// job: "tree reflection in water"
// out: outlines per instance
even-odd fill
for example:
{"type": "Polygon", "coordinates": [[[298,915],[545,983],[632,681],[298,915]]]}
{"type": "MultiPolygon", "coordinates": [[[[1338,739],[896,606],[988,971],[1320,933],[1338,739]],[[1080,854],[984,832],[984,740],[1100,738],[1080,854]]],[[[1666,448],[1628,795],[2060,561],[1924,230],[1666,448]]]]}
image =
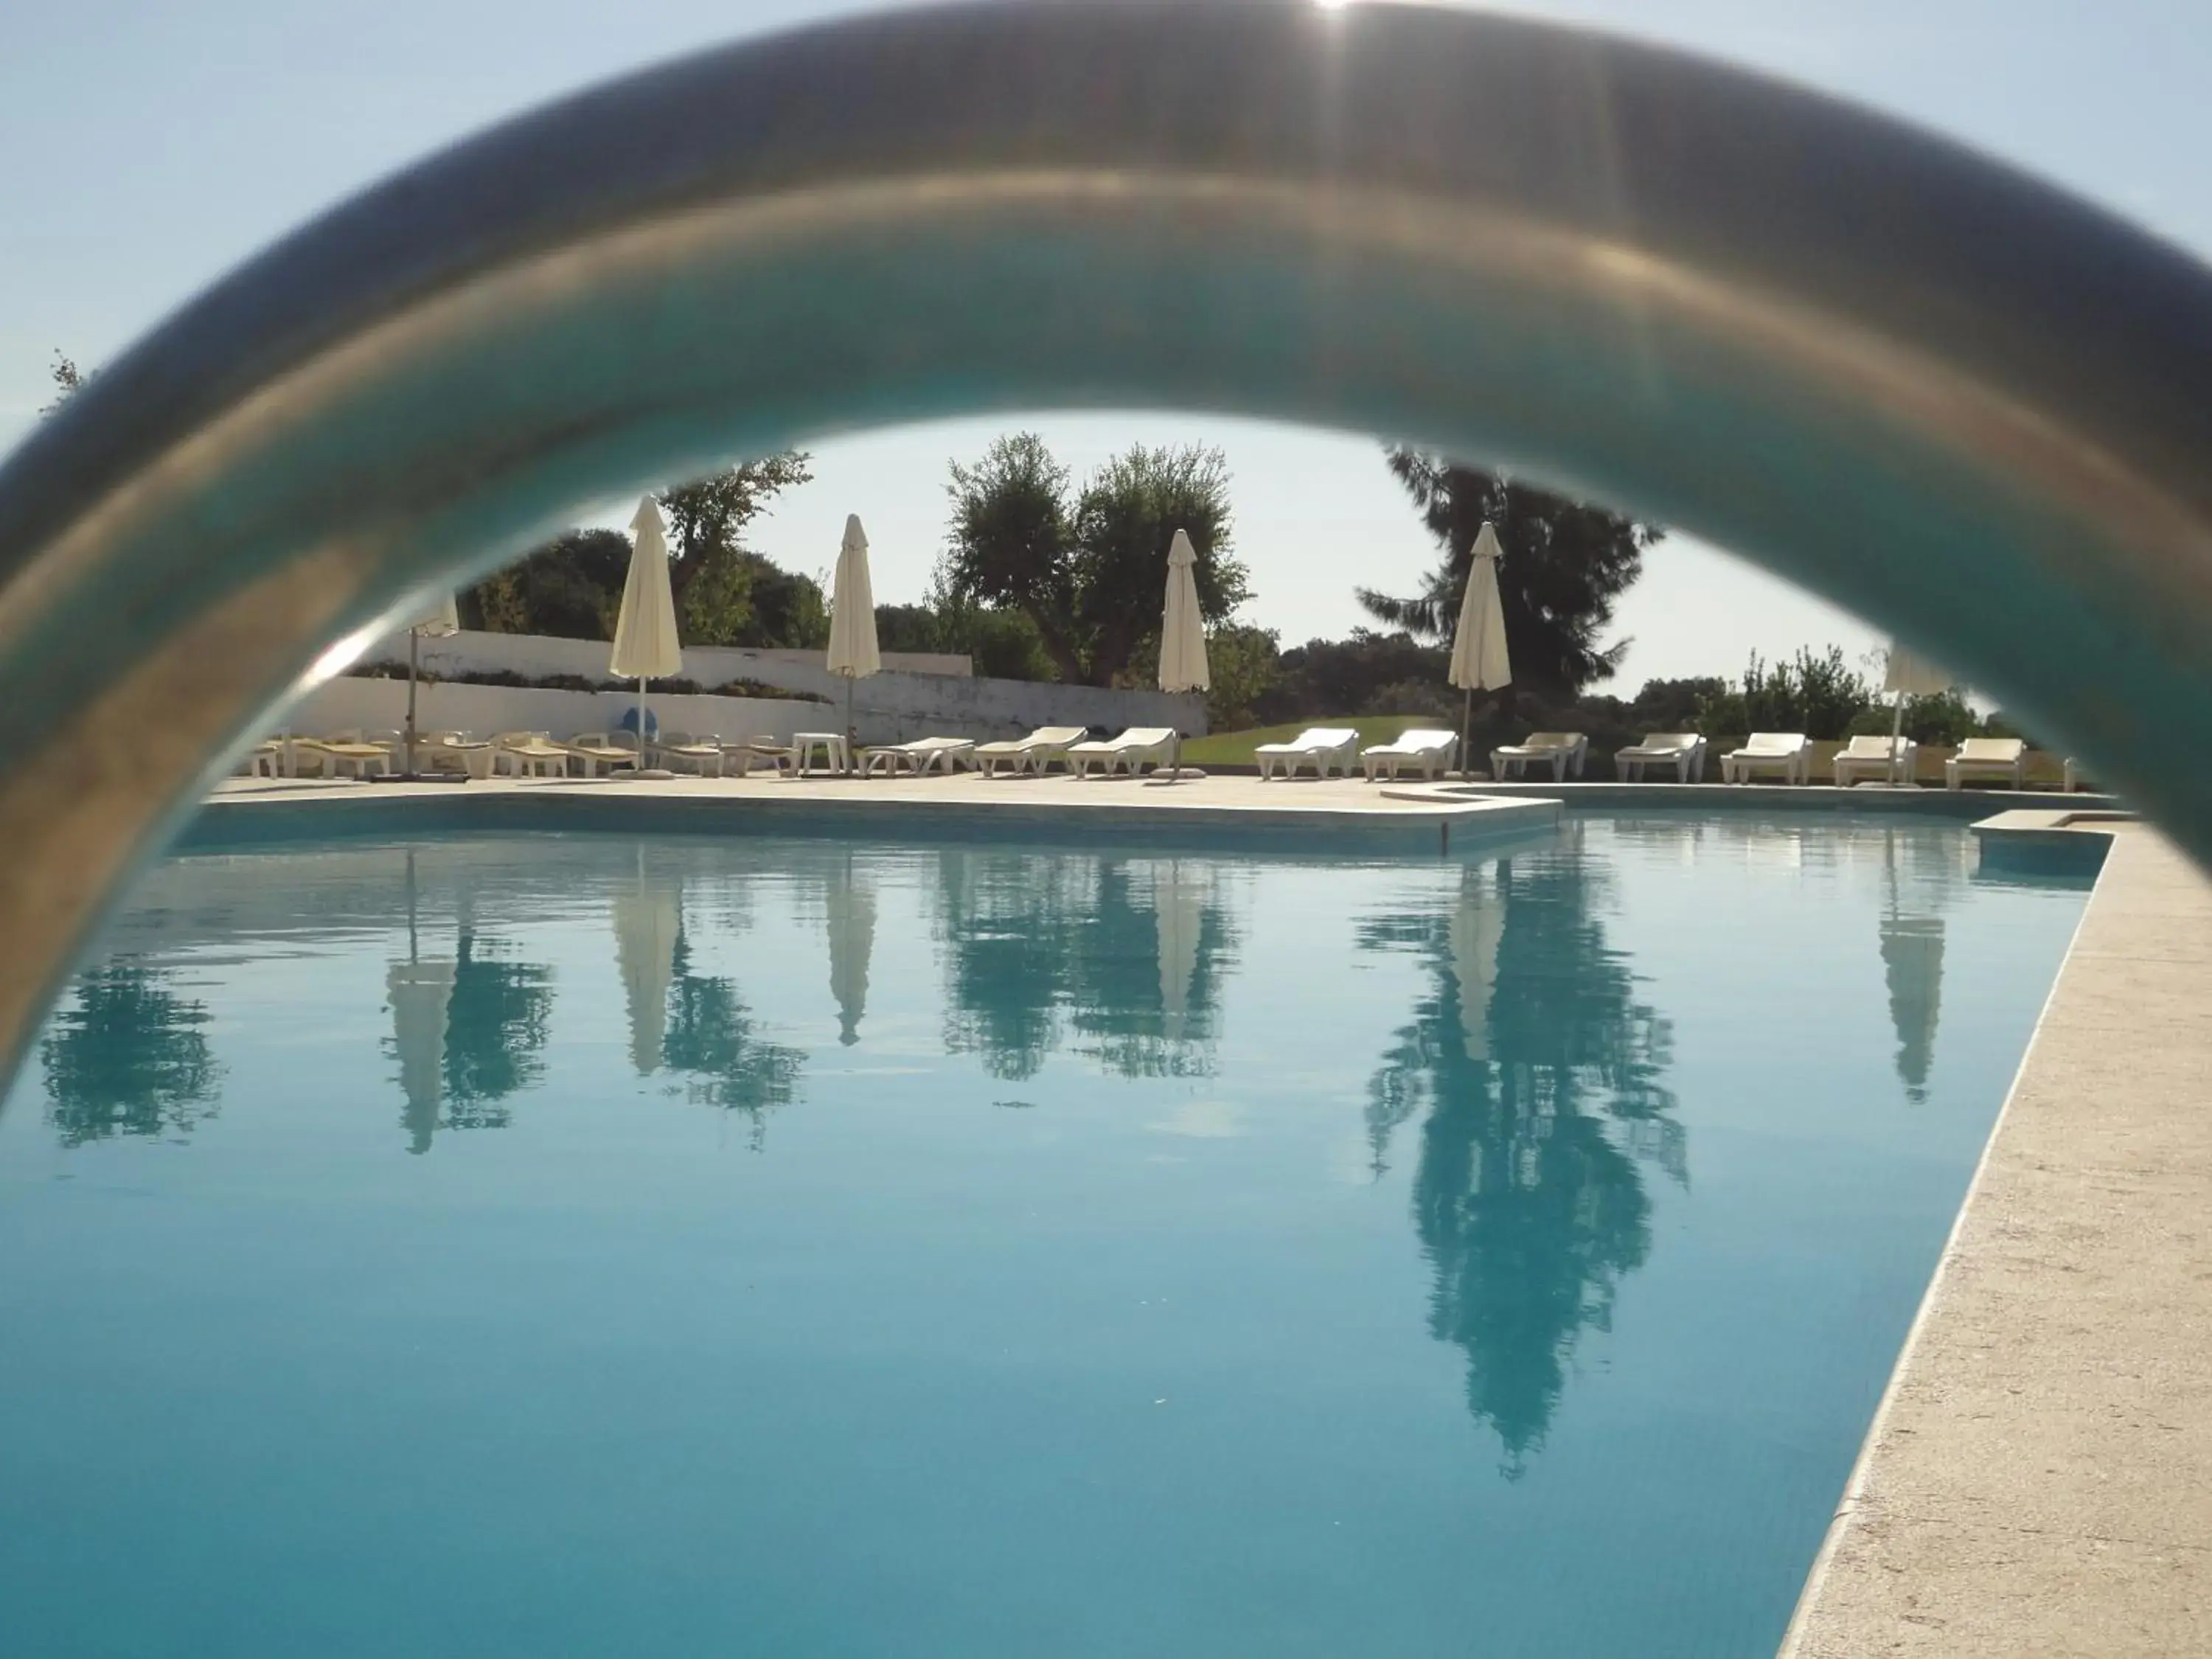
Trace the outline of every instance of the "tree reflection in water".
{"type": "Polygon", "coordinates": [[[125,957],[81,975],[70,1005],[56,1016],[40,1048],[51,1121],[63,1146],[72,1148],[112,1137],[185,1134],[214,1113],[222,1070],[214,1060],[204,1030],[210,1018],[204,1003],[179,997],[169,987],[169,974],[137,959],[125,957]]]}
{"type": "Polygon", "coordinates": [[[1508,1476],[1517,1476],[1544,1438],[1561,1395],[1566,1366],[1584,1328],[1607,1329],[1620,1280],[1644,1262],[1650,1243],[1650,1205],[1640,1166],[1647,1162],[1686,1182],[1686,1141],[1661,1080],[1669,1061],[1668,1025],[1633,997],[1633,975],[1592,911],[1599,880],[1591,866],[1571,853],[1466,870],[1451,912],[1363,924],[1362,949],[1417,951],[1429,965],[1433,984],[1372,1082],[1367,1119],[1378,1174],[1397,1128],[1424,1111],[1413,1197],[1417,1231],[1434,1271],[1431,1332],[1467,1352],[1469,1410],[1499,1436],[1508,1476]]]}
{"type": "Polygon", "coordinates": [[[940,855],[940,927],[947,979],[946,1048],[952,1053],[977,1053],[990,1076],[1012,1082],[1032,1079],[1063,1045],[1095,1060],[1111,1074],[1132,1078],[1210,1077],[1216,1069],[1219,997],[1236,942],[1212,864],[1198,860],[1100,857],[950,848],[940,855]]]}
{"type": "Polygon", "coordinates": [[[661,1055],[668,1068],[686,1076],[688,1098],[747,1117],[750,1126],[749,1144],[755,1152],[764,1146],[767,1114],[793,1101],[805,1057],[802,1050],[765,1040],[732,980],[691,973],[693,951],[688,935],[678,927],[661,1055]]]}
{"type": "Polygon", "coordinates": [[[465,921],[458,938],[443,1060],[446,1104],[441,1127],[456,1129],[501,1128],[511,1120],[506,1100],[543,1079],[553,996],[550,969],[508,958],[497,943],[481,937],[465,921]]]}

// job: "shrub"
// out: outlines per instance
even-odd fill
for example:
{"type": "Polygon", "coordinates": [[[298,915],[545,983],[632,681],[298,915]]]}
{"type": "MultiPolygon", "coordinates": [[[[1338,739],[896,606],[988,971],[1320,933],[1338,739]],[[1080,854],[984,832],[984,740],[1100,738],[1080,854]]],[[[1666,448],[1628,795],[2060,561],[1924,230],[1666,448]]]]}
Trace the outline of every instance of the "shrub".
{"type": "Polygon", "coordinates": [[[1793,660],[1770,665],[1753,652],[1740,685],[1705,690],[1696,704],[1698,729],[1708,735],[1740,735],[1756,731],[1801,732],[1819,740],[1843,738],[1856,719],[1875,702],[1864,677],[1849,666],[1841,647],[1831,647],[1823,653],[1802,647],[1793,660]]]}
{"type": "MultiPolygon", "coordinates": [[[[1956,690],[1933,696],[1913,697],[1906,701],[1903,722],[1904,735],[1923,745],[1955,746],[1963,738],[1981,733],[1982,722],[1956,690]]],[[[1884,702],[1871,705],[1851,721],[1845,735],[1889,735],[1896,720],[1893,703],[1884,702]]]]}

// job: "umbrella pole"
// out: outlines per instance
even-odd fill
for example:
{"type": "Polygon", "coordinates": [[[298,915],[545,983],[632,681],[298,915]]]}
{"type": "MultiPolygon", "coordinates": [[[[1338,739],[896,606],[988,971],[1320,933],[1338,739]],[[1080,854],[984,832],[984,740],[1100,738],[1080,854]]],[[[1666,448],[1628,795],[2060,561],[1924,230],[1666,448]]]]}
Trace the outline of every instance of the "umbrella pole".
{"type": "Polygon", "coordinates": [[[419,632],[410,628],[407,713],[404,738],[404,761],[403,771],[410,780],[416,774],[415,755],[417,731],[417,685],[419,665],[419,632]]]}
{"type": "Polygon", "coordinates": [[[856,676],[848,675],[846,750],[846,775],[849,776],[852,771],[852,751],[855,743],[856,734],[854,721],[854,701],[856,676]]]}
{"type": "Polygon", "coordinates": [[[1906,694],[1901,690],[1896,695],[1889,762],[1890,780],[1894,784],[1907,781],[1901,778],[1900,747],[1902,717],[1906,694]]]}
{"type": "Polygon", "coordinates": [[[1463,782],[1471,779],[1471,751],[1472,688],[1467,688],[1464,693],[1462,734],[1461,749],[1462,776],[1463,782]]]}
{"type": "Polygon", "coordinates": [[[642,772],[646,767],[647,726],[647,678],[641,675],[639,687],[636,770],[642,772]]]}

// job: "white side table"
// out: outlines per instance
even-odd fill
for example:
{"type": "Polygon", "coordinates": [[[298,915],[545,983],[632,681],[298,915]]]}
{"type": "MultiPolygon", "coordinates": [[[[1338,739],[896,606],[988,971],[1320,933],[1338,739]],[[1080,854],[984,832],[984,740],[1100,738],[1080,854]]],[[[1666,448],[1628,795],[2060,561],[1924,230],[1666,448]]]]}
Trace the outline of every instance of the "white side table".
{"type": "Polygon", "coordinates": [[[842,775],[849,770],[850,764],[846,737],[840,732],[798,732],[793,737],[793,771],[796,777],[812,775],[812,757],[818,751],[823,757],[823,769],[832,775],[842,775]]]}

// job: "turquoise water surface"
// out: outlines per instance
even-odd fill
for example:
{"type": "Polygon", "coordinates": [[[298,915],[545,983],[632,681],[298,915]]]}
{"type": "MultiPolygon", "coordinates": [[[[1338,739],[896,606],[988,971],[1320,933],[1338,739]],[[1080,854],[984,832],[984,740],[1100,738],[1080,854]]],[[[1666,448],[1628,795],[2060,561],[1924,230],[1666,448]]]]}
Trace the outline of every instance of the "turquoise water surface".
{"type": "Polygon", "coordinates": [[[1504,851],[1441,861],[748,838],[520,837],[337,843],[174,859],[155,871],[48,1025],[0,1125],[0,1651],[40,1656],[1765,1656],[1771,1654],[2085,899],[2086,883],[1987,878],[1949,823],[1589,819],[1504,851]]]}

